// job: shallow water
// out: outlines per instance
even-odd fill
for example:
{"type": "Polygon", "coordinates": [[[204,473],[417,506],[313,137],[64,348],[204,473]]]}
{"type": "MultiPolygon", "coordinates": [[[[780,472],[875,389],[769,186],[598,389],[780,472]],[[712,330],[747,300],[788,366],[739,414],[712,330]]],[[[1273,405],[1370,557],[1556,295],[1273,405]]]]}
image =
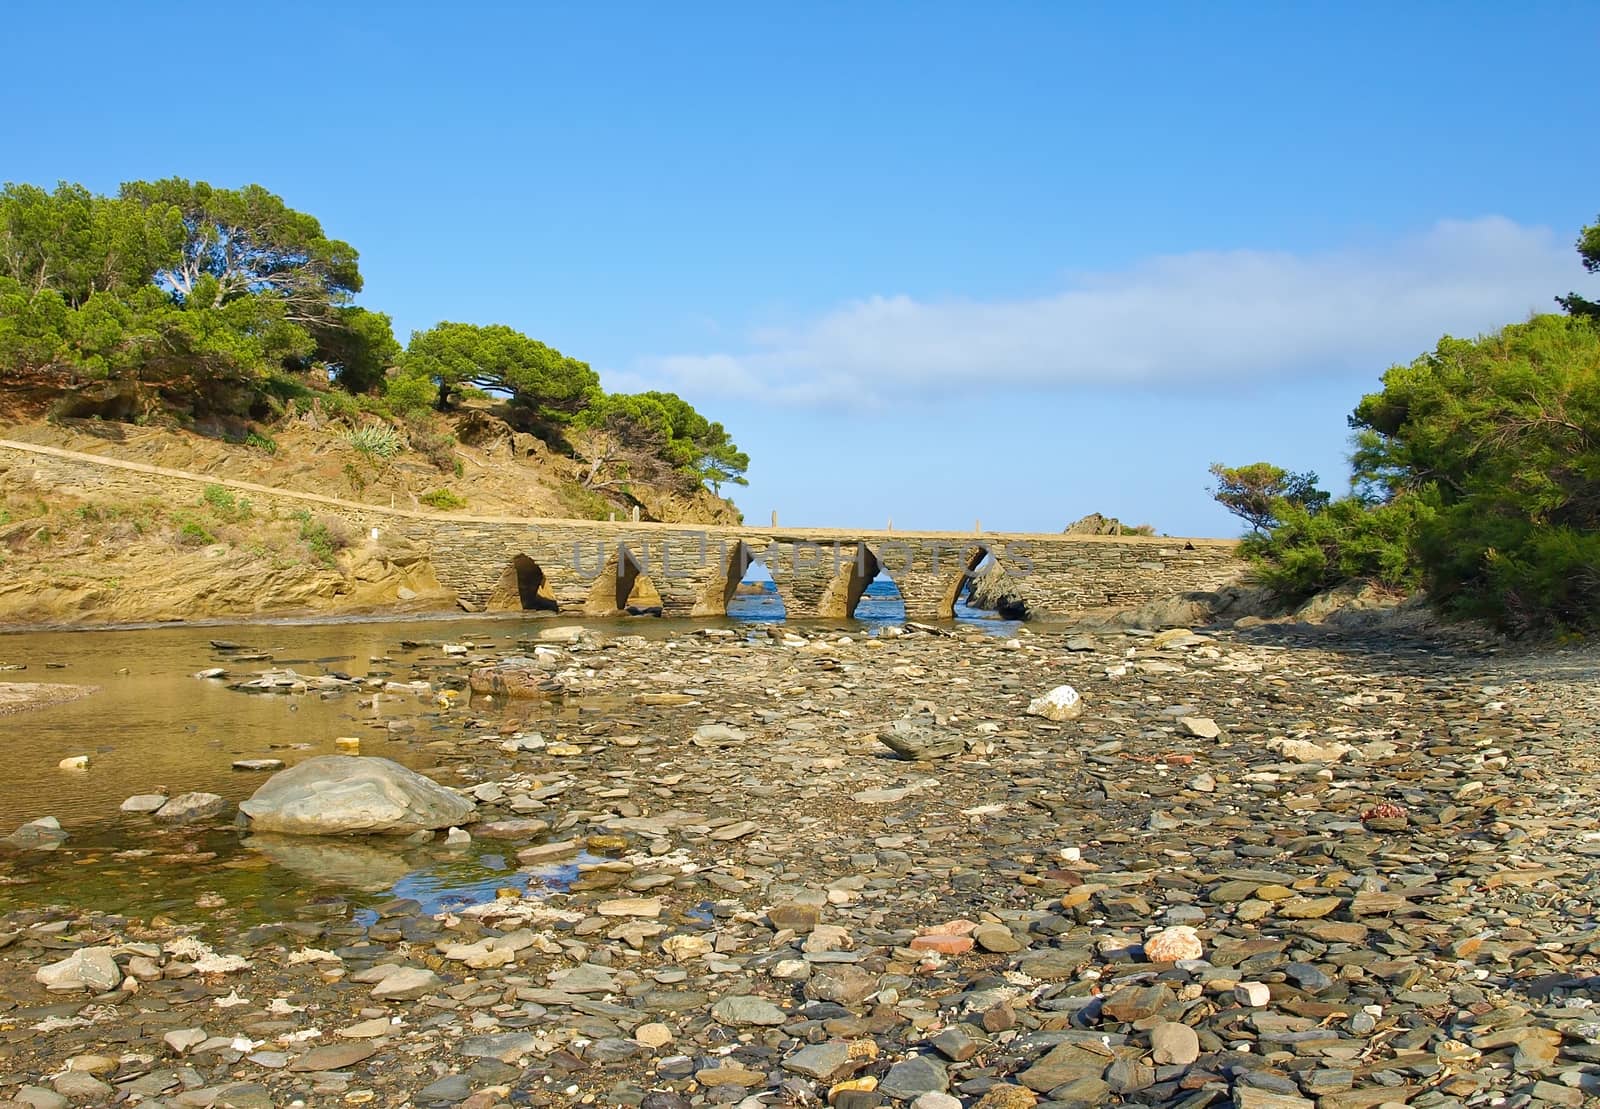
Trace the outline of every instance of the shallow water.
{"type": "MultiPolygon", "coordinates": [[[[463,671],[438,645],[461,642],[504,653],[552,624],[551,616],[462,616],[398,620],[281,621],[97,631],[50,631],[0,635],[0,665],[26,665],[26,671],[0,671],[0,679],[97,685],[101,691],[79,701],[0,717],[0,836],[33,818],[54,815],[72,836],[65,849],[0,859],[0,905],[59,903],[142,916],[163,912],[193,918],[198,905],[227,905],[208,915],[219,924],[279,919],[331,898],[360,906],[400,895],[439,909],[494,897],[495,889],[568,883],[576,870],[522,871],[502,845],[475,843],[463,851],[379,839],[327,841],[247,835],[235,829],[169,829],[119,813],[120,803],[133,793],[207,791],[236,803],[250,796],[267,775],[231,769],[238,758],[278,758],[290,765],[314,755],[337,753],[336,737],[359,737],[360,751],[424,770],[436,764],[433,742],[458,736],[460,723],[440,721],[431,694],[257,695],[230,690],[227,681],[194,678],[199,670],[223,665],[235,681],[269,668],[408,682],[436,667],[458,685],[463,671]],[[269,655],[271,660],[236,661],[211,641],[230,641],[269,655]],[[87,770],[62,770],[60,760],[88,754],[87,770]]],[[[760,635],[759,626],[783,619],[781,599],[766,593],[737,597],[725,622],[636,619],[581,622],[603,633],[668,638],[716,624],[760,635]]],[[[805,631],[834,626],[872,634],[905,614],[891,583],[877,582],[863,599],[857,620],[840,624],[797,623],[805,631]]],[[[516,706],[529,729],[547,729],[605,707],[574,699],[516,706]]],[[[1016,626],[987,617],[984,629],[1006,635],[1016,626]]]]}
{"type": "Polygon", "coordinates": [[[411,665],[429,656],[407,652],[394,663],[380,661],[404,639],[460,639],[498,643],[511,631],[491,622],[430,621],[415,623],[346,623],[32,633],[0,637],[0,660],[29,667],[6,678],[96,685],[101,691],[78,701],[0,718],[0,751],[6,762],[0,784],[0,829],[43,815],[54,815],[67,827],[112,819],[123,799],[134,793],[201,790],[239,801],[253,792],[263,776],[230,770],[236,758],[279,758],[292,763],[313,755],[334,753],[336,736],[359,736],[362,751],[416,767],[427,762],[410,735],[388,733],[387,722],[414,717],[430,705],[416,696],[380,696],[371,709],[359,710],[355,692],[332,697],[243,694],[229,689],[225,681],[196,679],[194,673],[207,667],[226,666],[231,677],[248,678],[269,667],[290,668],[308,676],[338,672],[360,677],[391,674],[399,681],[411,680],[411,665]],[[210,646],[211,639],[230,639],[270,653],[271,661],[233,662],[210,646]],[[87,771],[60,770],[61,758],[89,755],[87,771]]]}

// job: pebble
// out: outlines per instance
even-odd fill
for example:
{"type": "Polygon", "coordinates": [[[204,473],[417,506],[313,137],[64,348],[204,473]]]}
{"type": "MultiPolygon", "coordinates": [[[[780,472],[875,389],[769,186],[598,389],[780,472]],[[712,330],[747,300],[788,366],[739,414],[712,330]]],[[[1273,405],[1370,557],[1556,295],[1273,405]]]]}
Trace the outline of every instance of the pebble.
{"type": "Polygon", "coordinates": [[[153,815],[156,820],[169,823],[191,823],[218,817],[228,809],[229,803],[220,795],[204,792],[189,792],[172,797],[153,815]]]}
{"type": "Polygon", "coordinates": [[[766,999],[752,996],[731,996],[720,999],[711,1009],[712,1016],[721,1023],[738,1027],[753,1026],[772,1026],[784,1024],[786,1018],[783,1012],[766,999]]]}
{"type": "Polygon", "coordinates": [[[1084,713],[1084,703],[1079,693],[1072,685],[1059,685],[1029,702],[1025,711],[1030,715],[1042,717],[1048,720],[1060,722],[1075,720],[1084,713]]]}
{"type": "Polygon", "coordinates": [[[634,1039],[648,1047],[658,1049],[664,1047],[672,1042],[674,1038],[673,1030],[669,1025],[658,1022],[651,1022],[638,1026],[634,1031],[634,1039]]]}
{"type": "Polygon", "coordinates": [[[88,947],[78,949],[64,959],[39,968],[34,976],[37,982],[52,991],[84,990],[103,992],[113,989],[122,982],[123,976],[112,956],[111,949],[106,947],[88,947]]]}
{"type": "Polygon", "coordinates": [[[660,916],[663,904],[659,898],[619,898],[600,902],[595,908],[602,916],[619,917],[638,917],[654,919],[660,916]]]}
{"type": "Polygon", "coordinates": [[[0,840],[0,845],[18,851],[41,850],[56,850],[70,838],[55,817],[48,816],[35,819],[22,825],[8,836],[0,840]]]}
{"type": "Polygon", "coordinates": [[[829,1042],[805,1047],[786,1058],[782,1064],[784,1069],[829,1084],[835,1083],[857,1066],[858,1056],[853,1054],[849,1044],[840,1042],[829,1042]]]}
{"type": "Polygon", "coordinates": [[[125,813],[140,814],[149,814],[157,811],[169,801],[168,795],[159,793],[132,795],[122,802],[119,810],[125,813]]]}
{"type": "Polygon", "coordinates": [[[1158,963],[1200,959],[1204,953],[1204,948],[1194,927],[1187,925],[1174,925],[1163,929],[1143,942],[1144,954],[1149,961],[1158,963]]]}
{"type": "MultiPolygon", "coordinates": [[[[119,824],[150,856],[119,859],[77,839],[0,877],[51,867],[160,875],[156,852],[207,882],[156,921],[70,908],[8,908],[0,920],[0,1021],[10,1096],[165,1104],[633,1105],[816,1104],[1022,1109],[1130,1102],[1328,1109],[1573,1104],[1600,1091],[1600,1020],[1591,1004],[1600,834],[1595,748],[1600,670],[1584,654],[1520,657],[1403,636],[1265,625],[1162,639],[1103,628],[1070,637],[1032,628],[1009,645],[969,632],[850,638],[784,629],[779,638],[578,636],[547,646],[534,668],[578,707],[560,717],[444,692],[533,633],[476,636],[467,655],[395,648],[387,677],[414,705],[405,731],[377,725],[387,742],[413,743],[429,772],[473,797],[479,817],[448,856],[439,838],[332,842],[386,891],[421,858],[472,868],[479,852],[505,861],[495,878],[429,912],[411,898],[325,887],[273,924],[228,882],[253,853],[195,860],[218,836],[202,825],[119,824]],[[1026,708],[1068,678],[1095,711],[1071,730],[1026,708]],[[937,759],[893,759],[884,733],[944,749],[937,759]],[[1338,757],[1300,762],[1280,739],[1313,744],[1338,757]],[[46,989],[45,971],[82,984],[46,989]]],[[[362,697],[355,681],[286,696],[362,697]]]]}
{"type": "Polygon", "coordinates": [[[73,1102],[106,1103],[114,1093],[114,1088],[109,1084],[89,1074],[70,1070],[55,1078],[52,1084],[55,1092],[73,1102]]]}
{"type": "Polygon", "coordinates": [[[289,1071],[303,1073],[341,1070],[355,1065],[377,1054],[379,1049],[376,1045],[365,1043],[347,1043],[316,1047],[291,1061],[288,1066],[289,1071]]]}
{"type": "Polygon", "coordinates": [[[401,1001],[415,999],[433,991],[444,984],[433,971],[424,968],[404,967],[384,977],[371,991],[371,996],[377,999],[401,1001]]]}
{"type": "Polygon", "coordinates": [[[185,1054],[195,1047],[205,1042],[209,1037],[203,1029],[194,1028],[169,1031],[164,1035],[163,1041],[172,1052],[179,1055],[185,1054]]]}
{"type": "Polygon", "coordinates": [[[1150,1032],[1151,1060],[1158,1065],[1187,1066],[1194,1063],[1200,1056],[1201,1048],[1199,1038],[1195,1030],[1187,1025],[1171,1021],[1164,1021],[1153,1026],[1150,1032]]]}
{"type": "Polygon", "coordinates": [[[945,1067],[930,1056],[915,1056],[892,1065],[884,1077],[879,1081],[878,1090],[889,1097],[909,1101],[928,1093],[944,1093],[948,1086],[948,1077],[945,1067]]]}
{"type": "Polygon", "coordinates": [[[1253,1008],[1260,1008],[1269,1005],[1271,997],[1270,989],[1266,984],[1258,982],[1249,982],[1236,985],[1233,992],[1239,1004],[1253,1008]]]}

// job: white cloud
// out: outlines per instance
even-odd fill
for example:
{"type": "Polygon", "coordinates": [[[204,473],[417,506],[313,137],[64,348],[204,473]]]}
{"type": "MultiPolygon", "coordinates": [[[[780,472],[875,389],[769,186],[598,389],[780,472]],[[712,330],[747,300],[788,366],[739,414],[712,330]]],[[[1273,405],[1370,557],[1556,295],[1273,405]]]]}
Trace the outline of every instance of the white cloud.
{"type": "Polygon", "coordinates": [[[741,349],[646,359],[623,377],[644,387],[669,387],[700,395],[756,396],[778,403],[879,402],[899,396],[956,393],[1000,384],[1031,388],[1298,376],[1347,370],[1378,371],[1431,347],[1442,334],[1472,335],[1523,317],[1531,310],[1555,311],[1552,297],[1574,286],[1581,274],[1570,246],[1547,230],[1489,217],[1467,221],[1442,221],[1426,232],[1379,247],[1302,254],[1246,250],[1160,256],[1120,271],[1075,274],[1060,291],[1028,299],[923,301],[899,294],[849,302],[799,327],[751,331],[741,349]]]}

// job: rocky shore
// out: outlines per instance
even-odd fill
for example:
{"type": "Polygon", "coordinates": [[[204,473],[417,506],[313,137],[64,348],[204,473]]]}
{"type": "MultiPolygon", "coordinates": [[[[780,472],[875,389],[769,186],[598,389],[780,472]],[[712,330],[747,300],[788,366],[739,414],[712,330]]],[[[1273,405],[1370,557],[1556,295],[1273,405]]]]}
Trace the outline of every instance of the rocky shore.
{"type": "MultiPolygon", "coordinates": [[[[879,636],[714,631],[662,641],[550,627],[513,646],[470,642],[397,646],[392,669],[407,670],[416,740],[437,756],[429,775],[475,801],[475,818],[449,834],[296,840],[337,859],[397,853],[406,842],[497,844],[515,864],[500,895],[438,913],[409,898],[320,898],[283,921],[229,929],[236,907],[203,895],[191,909],[141,921],[63,908],[15,910],[0,918],[0,1106],[500,1105],[1055,1107],[1133,1104],[1256,1109],[1580,1105],[1600,1094],[1599,940],[1592,861],[1600,851],[1595,762],[1600,663],[1592,653],[1508,657],[1487,646],[1384,631],[1271,625],[1211,632],[1131,630],[1001,637],[912,628],[879,636]],[[1080,692],[1073,715],[1026,707],[1066,683],[1080,692]],[[539,719],[552,697],[577,708],[555,727],[539,719]]],[[[176,856],[236,817],[212,808],[189,822],[135,825],[154,851],[176,856]]],[[[372,698],[371,682],[286,695],[372,698]]]]}

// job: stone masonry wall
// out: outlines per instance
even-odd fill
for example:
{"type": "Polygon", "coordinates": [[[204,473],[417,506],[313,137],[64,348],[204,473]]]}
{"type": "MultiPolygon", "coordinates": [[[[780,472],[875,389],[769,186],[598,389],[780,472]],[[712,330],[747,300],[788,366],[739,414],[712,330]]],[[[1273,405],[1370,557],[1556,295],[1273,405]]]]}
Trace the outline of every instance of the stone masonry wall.
{"type": "Polygon", "coordinates": [[[157,498],[178,507],[196,504],[205,486],[214,483],[249,496],[259,507],[287,514],[302,510],[339,517],[363,532],[395,533],[426,548],[438,577],[469,606],[482,606],[517,554],[537,562],[562,611],[610,614],[628,601],[617,575],[645,574],[660,594],[666,615],[713,615],[723,613],[741,543],[766,564],[791,616],[836,615],[852,569],[881,564],[896,582],[910,619],[945,619],[957,583],[982,550],[992,554],[1040,613],[1134,603],[1184,592],[1214,588],[1239,573],[1235,543],[1223,540],[940,532],[867,532],[482,517],[387,508],[0,439],[0,480],[10,474],[69,494],[132,499],[157,498]]]}

